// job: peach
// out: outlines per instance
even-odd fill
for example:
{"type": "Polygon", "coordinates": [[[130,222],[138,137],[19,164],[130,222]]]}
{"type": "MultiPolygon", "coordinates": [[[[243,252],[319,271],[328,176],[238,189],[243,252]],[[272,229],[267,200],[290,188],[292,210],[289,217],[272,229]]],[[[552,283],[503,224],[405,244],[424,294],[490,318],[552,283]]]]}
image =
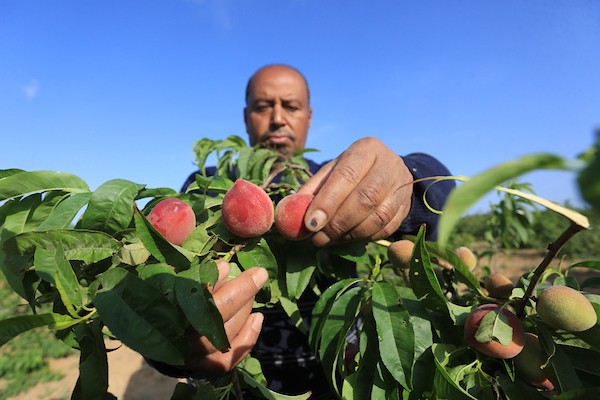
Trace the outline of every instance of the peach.
{"type": "Polygon", "coordinates": [[[181,245],[196,227],[196,217],[191,207],[181,199],[175,198],[169,198],[161,201],[153,207],[148,216],[148,220],[153,227],[158,231],[170,242],[176,245],[181,245]]]}
{"type": "Polygon", "coordinates": [[[304,222],[306,210],[315,196],[311,194],[295,193],[284,197],[277,205],[275,211],[275,225],[280,234],[287,239],[296,241],[301,240],[311,235],[312,232],[307,229],[304,222]]]}
{"type": "Polygon", "coordinates": [[[597,323],[597,315],[592,304],[581,292],[566,286],[551,286],[542,290],[538,297],[536,305],[536,310],[540,318],[549,325],[557,329],[562,329],[571,332],[576,332],[588,330],[597,323]]]}
{"type": "Polygon", "coordinates": [[[242,179],[238,179],[225,195],[222,204],[222,216],[225,224],[229,231],[235,235],[244,238],[248,238],[260,236],[268,231],[273,224],[274,214],[274,209],[272,201],[266,192],[260,187],[253,183],[242,179]]]}
{"type": "Polygon", "coordinates": [[[554,386],[550,380],[549,381],[541,366],[547,361],[547,356],[544,351],[537,335],[527,332],[525,345],[523,349],[514,359],[515,370],[518,377],[538,388],[546,390],[553,390],[554,386]]]}
{"type": "Polygon", "coordinates": [[[520,320],[511,312],[504,307],[501,312],[508,318],[508,323],[512,329],[512,339],[510,343],[506,345],[494,340],[487,342],[481,342],[475,337],[483,318],[490,312],[498,312],[501,307],[496,304],[485,304],[478,307],[470,313],[465,322],[464,327],[464,337],[468,344],[482,353],[495,358],[506,359],[514,357],[522,351],[525,343],[525,332],[520,320]]]}
{"type": "Polygon", "coordinates": [[[400,271],[409,268],[413,250],[414,248],[414,244],[411,240],[403,239],[391,243],[389,246],[387,251],[388,257],[394,268],[400,271]]]}
{"type": "Polygon", "coordinates": [[[455,252],[468,269],[472,271],[475,267],[477,263],[477,258],[471,249],[465,246],[461,246],[456,249],[455,252]]]}
{"type": "Polygon", "coordinates": [[[484,284],[485,290],[486,288],[490,296],[495,298],[504,299],[508,299],[512,293],[515,286],[509,278],[502,274],[498,273],[491,274],[485,279],[484,284]]]}

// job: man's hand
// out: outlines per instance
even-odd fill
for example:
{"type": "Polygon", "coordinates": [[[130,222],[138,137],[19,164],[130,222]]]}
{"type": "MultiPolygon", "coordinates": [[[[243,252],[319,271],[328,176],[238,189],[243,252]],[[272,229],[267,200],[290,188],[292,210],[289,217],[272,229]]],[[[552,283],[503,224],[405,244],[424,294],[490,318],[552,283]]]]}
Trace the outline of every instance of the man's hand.
{"type": "Polygon", "coordinates": [[[357,141],[339,156],[319,170],[298,192],[316,195],[308,209],[305,218],[305,225],[311,231],[316,232],[313,236],[313,243],[319,247],[332,243],[360,240],[376,240],[387,237],[396,231],[410,211],[412,192],[412,185],[413,177],[401,158],[379,140],[374,138],[365,138],[357,141]]]}
{"type": "Polygon", "coordinates": [[[195,372],[194,376],[209,377],[215,377],[233,369],[251,350],[256,342],[262,326],[263,317],[261,313],[251,313],[254,297],[269,277],[265,268],[249,268],[233,279],[227,280],[230,269],[229,263],[218,261],[219,277],[218,282],[210,289],[214,300],[224,320],[225,328],[231,347],[229,351],[225,352],[218,351],[206,338],[191,329],[188,333],[191,345],[191,350],[185,364],[185,368],[195,372]]]}

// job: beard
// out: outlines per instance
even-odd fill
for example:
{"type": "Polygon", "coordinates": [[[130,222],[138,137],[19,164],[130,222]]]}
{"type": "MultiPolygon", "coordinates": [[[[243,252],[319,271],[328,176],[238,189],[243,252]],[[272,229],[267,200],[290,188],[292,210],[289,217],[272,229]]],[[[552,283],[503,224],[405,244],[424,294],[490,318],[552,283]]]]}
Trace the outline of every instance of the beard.
{"type": "Polygon", "coordinates": [[[290,159],[295,151],[295,145],[296,137],[294,133],[287,129],[277,129],[279,130],[265,132],[261,137],[260,142],[261,147],[273,149],[284,159],[290,159]]]}

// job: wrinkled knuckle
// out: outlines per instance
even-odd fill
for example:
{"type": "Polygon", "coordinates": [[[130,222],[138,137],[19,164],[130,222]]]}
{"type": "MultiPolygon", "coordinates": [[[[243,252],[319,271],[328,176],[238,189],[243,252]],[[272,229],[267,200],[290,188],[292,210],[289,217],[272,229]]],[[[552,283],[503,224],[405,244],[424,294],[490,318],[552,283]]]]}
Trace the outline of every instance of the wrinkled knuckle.
{"type": "Polygon", "coordinates": [[[382,204],[374,211],[373,215],[374,221],[377,227],[381,229],[385,229],[388,226],[395,216],[395,211],[387,204],[382,204]]]}
{"type": "Polygon", "coordinates": [[[347,180],[348,184],[355,185],[359,182],[359,176],[358,172],[353,166],[349,165],[345,165],[340,168],[339,173],[342,179],[347,180]]]}
{"type": "Polygon", "coordinates": [[[331,238],[338,238],[342,236],[347,232],[348,228],[345,224],[337,220],[331,220],[326,227],[326,231],[327,235],[331,238]]]}
{"type": "Polygon", "coordinates": [[[381,201],[381,194],[378,188],[372,185],[367,185],[360,189],[357,193],[360,203],[368,209],[374,209],[381,201]]]}

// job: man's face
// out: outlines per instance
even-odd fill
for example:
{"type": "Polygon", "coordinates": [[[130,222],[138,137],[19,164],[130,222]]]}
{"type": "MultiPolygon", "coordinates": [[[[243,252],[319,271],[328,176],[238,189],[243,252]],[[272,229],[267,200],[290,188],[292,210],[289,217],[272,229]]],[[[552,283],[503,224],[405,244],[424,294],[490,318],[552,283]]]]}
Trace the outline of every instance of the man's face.
{"type": "Polygon", "coordinates": [[[289,159],[295,151],[304,148],[312,116],[312,110],[309,105],[308,92],[304,79],[295,70],[282,66],[271,66],[258,71],[254,76],[250,85],[244,116],[246,128],[251,146],[258,144],[262,146],[276,149],[283,158],[289,159]]]}

